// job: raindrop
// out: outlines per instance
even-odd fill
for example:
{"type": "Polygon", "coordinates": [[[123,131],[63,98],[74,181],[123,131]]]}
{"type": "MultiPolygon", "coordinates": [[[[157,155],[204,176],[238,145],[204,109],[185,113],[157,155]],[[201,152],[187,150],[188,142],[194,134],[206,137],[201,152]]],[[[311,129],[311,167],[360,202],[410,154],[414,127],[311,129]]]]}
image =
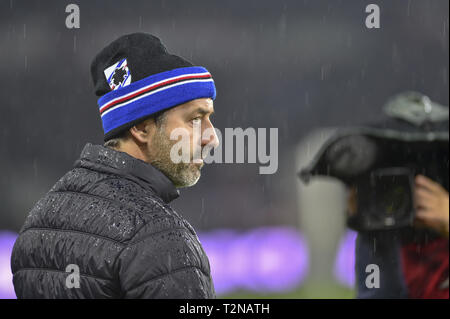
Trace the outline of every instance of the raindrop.
{"type": "Polygon", "coordinates": [[[278,26],[279,39],[280,38],[284,38],[286,35],[287,26],[287,22],[286,15],[283,13],[281,16],[278,26]]]}
{"type": "Polygon", "coordinates": [[[33,160],[33,162],[34,178],[37,179],[37,162],[35,157],[33,160]]]}
{"type": "Polygon", "coordinates": [[[305,104],[308,108],[310,105],[310,103],[309,92],[305,92],[305,104]]]}
{"type": "Polygon", "coordinates": [[[351,40],[353,40],[351,35],[349,34],[347,37],[347,46],[348,48],[352,47],[353,41],[351,40]]]}
{"type": "Polygon", "coordinates": [[[411,0],[408,0],[407,9],[407,16],[409,17],[411,13],[411,0]]]}

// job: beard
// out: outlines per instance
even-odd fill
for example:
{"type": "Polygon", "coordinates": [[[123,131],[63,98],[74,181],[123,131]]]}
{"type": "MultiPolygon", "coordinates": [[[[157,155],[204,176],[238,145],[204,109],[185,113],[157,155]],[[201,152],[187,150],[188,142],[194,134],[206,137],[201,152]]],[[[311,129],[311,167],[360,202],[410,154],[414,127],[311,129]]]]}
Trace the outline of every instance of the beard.
{"type": "Polygon", "coordinates": [[[178,141],[172,141],[166,133],[164,124],[158,128],[156,133],[152,140],[152,144],[151,146],[153,153],[151,157],[150,164],[159,170],[168,177],[177,188],[189,187],[195,185],[198,181],[201,175],[200,171],[204,164],[196,164],[192,162],[192,157],[190,163],[179,162],[181,163],[175,163],[171,160],[170,153],[173,146],[178,141]]]}

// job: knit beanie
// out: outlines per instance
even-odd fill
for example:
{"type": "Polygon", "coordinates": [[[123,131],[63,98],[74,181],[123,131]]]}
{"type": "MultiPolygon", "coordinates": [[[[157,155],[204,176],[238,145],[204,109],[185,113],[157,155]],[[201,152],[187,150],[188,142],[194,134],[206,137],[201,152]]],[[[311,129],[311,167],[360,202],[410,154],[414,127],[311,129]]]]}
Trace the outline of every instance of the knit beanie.
{"type": "Polygon", "coordinates": [[[149,34],[141,33],[134,33],[120,37],[98,53],[91,64],[91,73],[96,95],[99,96],[98,105],[103,127],[105,141],[115,137],[154,114],[166,109],[200,98],[208,98],[215,99],[216,93],[214,82],[210,73],[203,67],[194,65],[183,58],[169,53],[158,37],[149,34]]]}

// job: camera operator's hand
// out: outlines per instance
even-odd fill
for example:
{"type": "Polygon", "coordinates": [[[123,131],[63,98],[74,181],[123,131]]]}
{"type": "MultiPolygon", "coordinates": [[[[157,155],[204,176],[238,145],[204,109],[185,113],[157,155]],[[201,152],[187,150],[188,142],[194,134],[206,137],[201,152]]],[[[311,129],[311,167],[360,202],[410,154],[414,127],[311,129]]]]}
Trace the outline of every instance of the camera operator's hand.
{"type": "Polygon", "coordinates": [[[418,175],[415,179],[415,185],[414,200],[416,212],[416,218],[419,223],[431,228],[448,237],[449,235],[449,194],[442,186],[430,179],[422,175],[418,175]]]}

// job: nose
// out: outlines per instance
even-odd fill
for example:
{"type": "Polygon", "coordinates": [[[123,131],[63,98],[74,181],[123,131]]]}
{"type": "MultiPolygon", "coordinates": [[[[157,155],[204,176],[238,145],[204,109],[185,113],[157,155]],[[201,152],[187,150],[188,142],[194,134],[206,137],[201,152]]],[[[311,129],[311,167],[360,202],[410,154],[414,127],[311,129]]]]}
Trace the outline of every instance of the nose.
{"type": "Polygon", "coordinates": [[[209,120],[206,120],[202,132],[202,139],[201,143],[203,148],[207,145],[212,148],[215,148],[219,146],[219,140],[213,125],[212,124],[209,120]]]}

